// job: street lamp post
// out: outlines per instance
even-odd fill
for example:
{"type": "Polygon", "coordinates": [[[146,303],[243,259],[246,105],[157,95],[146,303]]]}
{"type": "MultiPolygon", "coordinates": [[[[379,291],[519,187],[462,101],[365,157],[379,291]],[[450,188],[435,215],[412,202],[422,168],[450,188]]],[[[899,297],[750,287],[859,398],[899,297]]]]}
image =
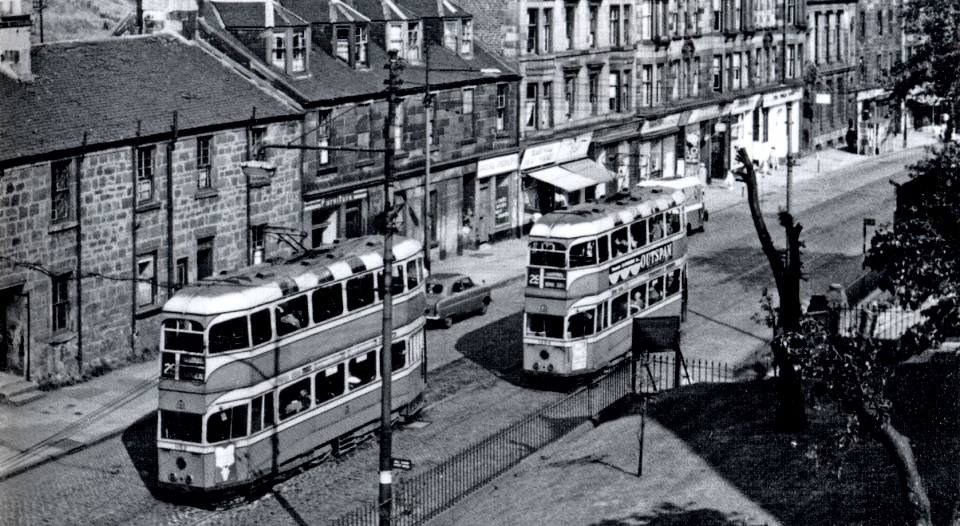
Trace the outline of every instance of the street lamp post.
{"type": "MultiPolygon", "coordinates": [[[[792,170],[792,129],[791,116],[792,102],[788,100],[785,105],[786,131],[786,212],[791,214],[792,208],[793,181],[792,170]]],[[[782,42],[781,47],[782,64],[781,77],[782,83],[786,86],[787,74],[787,27],[788,19],[787,14],[788,2],[793,0],[783,0],[782,42]]]]}

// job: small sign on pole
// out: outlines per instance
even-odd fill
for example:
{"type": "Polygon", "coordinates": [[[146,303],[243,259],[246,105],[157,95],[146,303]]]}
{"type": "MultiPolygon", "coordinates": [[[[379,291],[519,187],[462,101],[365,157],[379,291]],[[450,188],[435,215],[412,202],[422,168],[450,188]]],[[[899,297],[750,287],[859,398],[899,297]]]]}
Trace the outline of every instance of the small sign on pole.
{"type": "Polygon", "coordinates": [[[830,93],[815,93],[815,104],[828,105],[832,103],[832,98],[830,93]]]}
{"type": "Polygon", "coordinates": [[[412,470],[412,461],[408,459],[398,458],[392,458],[391,463],[392,469],[407,470],[412,470]]]}

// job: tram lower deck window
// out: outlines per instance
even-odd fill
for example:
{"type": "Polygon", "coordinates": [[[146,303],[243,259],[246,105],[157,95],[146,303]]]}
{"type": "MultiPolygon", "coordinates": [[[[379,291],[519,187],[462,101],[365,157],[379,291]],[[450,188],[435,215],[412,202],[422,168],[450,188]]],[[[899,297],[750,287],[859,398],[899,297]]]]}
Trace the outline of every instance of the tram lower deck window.
{"type": "Polygon", "coordinates": [[[596,325],[596,315],[593,309],[573,314],[568,318],[568,336],[572,338],[578,338],[594,334],[596,325]]]}
{"type": "Polygon", "coordinates": [[[350,389],[355,389],[364,385],[371,383],[376,377],[377,366],[376,351],[371,351],[363,355],[354,358],[349,361],[349,377],[348,382],[350,389]]]}
{"type": "Polygon", "coordinates": [[[315,379],[315,398],[317,405],[326,402],[343,394],[345,390],[345,385],[344,364],[341,363],[333,367],[330,367],[318,373],[315,379]]]}
{"type": "Polygon", "coordinates": [[[667,279],[666,290],[667,295],[673,295],[677,294],[680,290],[681,285],[680,280],[681,271],[678,267],[678,269],[673,270],[673,272],[667,275],[667,279]]]}
{"type": "Polygon", "coordinates": [[[560,316],[536,314],[527,314],[527,330],[531,335],[553,338],[563,338],[564,318],[560,316]]]}
{"type": "Polygon", "coordinates": [[[247,403],[217,412],[209,416],[207,420],[207,443],[213,443],[247,436],[248,407],[247,403]]]}
{"type": "Polygon", "coordinates": [[[311,383],[310,378],[304,378],[280,390],[279,395],[279,406],[281,410],[280,416],[281,420],[291,417],[309,408],[311,404],[311,395],[310,397],[311,383]]]}
{"type": "Polygon", "coordinates": [[[628,317],[628,294],[623,294],[613,299],[611,303],[611,323],[616,323],[628,317]]]}
{"type": "Polygon", "coordinates": [[[392,344],[392,356],[391,360],[392,370],[396,371],[406,366],[407,358],[407,347],[405,341],[401,341],[392,344]]]}
{"type": "Polygon", "coordinates": [[[202,415],[193,413],[165,410],[160,410],[160,423],[161,437],[166,439],[197,443],[201,443],[202,415]]]}

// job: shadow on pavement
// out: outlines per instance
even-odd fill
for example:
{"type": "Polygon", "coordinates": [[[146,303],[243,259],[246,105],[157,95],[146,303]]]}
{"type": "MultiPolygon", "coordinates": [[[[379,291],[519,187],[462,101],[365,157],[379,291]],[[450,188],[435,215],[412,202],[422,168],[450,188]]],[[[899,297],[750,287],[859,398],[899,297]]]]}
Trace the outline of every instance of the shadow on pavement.
{"type": "Polygon", "coordinates": [[[155,413],[150,413],[141,418],[131,425],[122,433],[121,440],[138,474],[146,487],[154,497],[157,497],[159,488],[157,484],[158,478],[158,458],[156,446],[157,428],[157,417],[155,413]]]}
{"type": "Polygon", "coordinates": [[[632,526],[638,524],[649,526],[744,526],[748,524],[735,515],[729,516],[719,511],[712,509],[685,509],[669,503],[663,503],[651,514],[637,513],[621,519],[605,519],[599,522],[593,523],[589,526],[632,526]]]}

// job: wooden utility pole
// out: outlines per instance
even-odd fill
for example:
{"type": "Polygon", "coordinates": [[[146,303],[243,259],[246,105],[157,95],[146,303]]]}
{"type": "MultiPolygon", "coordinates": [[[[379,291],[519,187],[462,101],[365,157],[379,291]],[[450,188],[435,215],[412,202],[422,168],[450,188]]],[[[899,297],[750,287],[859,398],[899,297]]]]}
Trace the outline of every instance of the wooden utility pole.
{"type": "Polygon", "coordinates": [[[394,123],[396,116],[397,92],[402,81],[398,78],[402,67],[398,60],[396,51],[389,51],[389,63],[384,68],[389,70],[387,85],[387,95],[388,109],[384,132],[385,143],[384,168],[384,223],[383,270],[382,345],[380,356],[380,367],[382,380],[381,401],[380,455],[379,464],[379,526],[390,526],[392,517],[392,423],[391,416],[392,394],[392,310],[393,234],[392,230],[393,212],[391,202],[391,192],[395,144],[394,139],[394,123]]]}
{"type": "MultiPolygon", "coordinates": [[[[791,110],[792,102],[788,100],[785,105],[786,137],[786,155],[785,159],[786,167],[786,203],[785,207],[788,214],[792,212],[793,177],[792,174],[792,141],[791,110]]],[[[788,19],[787,14],[788,2],[794,0],[783,0],[783,5],[782,42],[781,46],[782,64],[781,76],[782,84],[786,87],[787,75],[787,29],[788,19]]],[[[795,16],[799,16],[798,12],[795,16]]]]}
{"type": "Polygon", "coordinates": [[[424,264],[427,271],[431,270],[431,264],[432,226],[430,189],[431,185],[431,164],[432,136],[433,132],[432,125],[432,116],[433,99],[430,90],[429,75],[430,71],[429,52],[429,46],[424,46],[425,70],[425,94],[424,98],[425,112],[425,163],[423,208],[422,212],[424,248],[424,264]]]}

